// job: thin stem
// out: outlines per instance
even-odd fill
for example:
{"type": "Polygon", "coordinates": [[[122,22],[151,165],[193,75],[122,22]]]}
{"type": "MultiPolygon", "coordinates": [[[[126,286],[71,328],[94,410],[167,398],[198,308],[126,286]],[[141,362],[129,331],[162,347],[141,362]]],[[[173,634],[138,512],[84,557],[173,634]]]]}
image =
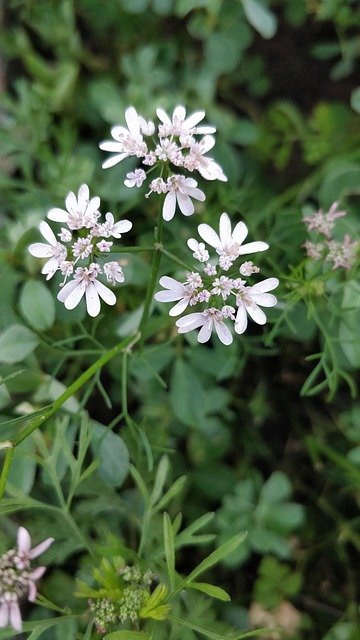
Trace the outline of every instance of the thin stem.
{"type": "Polygon", "coordinates": [[[107,255],[111,255],[113,253],[130,253],[145,252],[149,252],[156,251],[156,247],[152,246],[139,247],[135,246],[131,246],[127,247],[122,246],[116,247],[118,246],[113,246],[111,251],[107,253],[107,255]]]}
{"type": "Polygon", "coordinates": [[[38,428],[51,416],[58,411],[67,400],[72,396],[93,376],[108,362],[124,350],[124,349],[129,348],[139,340],[140,334],[129,336],[107,351],[72,383],[64,393],[60,395],[48,409],[41,415],[34,418],[9,445],[11,444],[7,450],[0,478],[0,498],[2,498],[10,471],[12,461],[14,454],[14,449],[38,428]]]}
{"type": "Polygon", "coordinates": [[[157,226],[155,232],[155,242],[154,247],[155,251],[153,256],[149,281],[148,287],[146,293],[144,307],[141,319],[139,325],[139,330],[141,335],[140,342],[140,350],[142,350],[144,343],[144,337],[143,335],[144,329],[148,321],[150,314],[150,310],[158,277],[159,268],[161,259],[161,249],[163,233],[162,203],[161,205],[159,213],[157,226]]]}

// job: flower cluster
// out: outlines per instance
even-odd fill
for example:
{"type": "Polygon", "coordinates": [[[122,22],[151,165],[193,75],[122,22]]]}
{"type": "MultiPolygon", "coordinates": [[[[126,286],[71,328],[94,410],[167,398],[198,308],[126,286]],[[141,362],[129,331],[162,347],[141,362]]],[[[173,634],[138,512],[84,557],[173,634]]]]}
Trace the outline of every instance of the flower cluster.
{"type": "Polygon", "coordinates": [[[200,224],[197,231],[204,242],[198,242],[195,238],[188,239],[188,247],[193,253],[193,257],[203,265],[202,274],[197,271],[189,271],[184,283],[167,276],[160,277],[160,285],[165,289],[155,294],[155,299],[160,302],[177,302],[169,311],[170,316],[179,316],[190,306],[201,305],[202,310],[182,316],[175,322],[179,333],[184,333],[200,328],[197,340],[201,343],[208,341],[214,329],[222,344],[228,345],[232,343],[233,336],[225,321],[233,321],[236,334],[241,334],[246,330],[248,314],[257,324],[263,325],[266,321],[266,315],[260,307],[273,307],[277,302],[276,297],[268,292],[278,287],[279,281],[275,278],[269,278],[249,286],[246,281],[238,275],[246,277],[259,272],[259,268],[250,261],[242,262],[238,268],[234,264],[242,256],[266,250],[269,245],[260,241],[243,244],[249,231],[243,222],[239,222],[232,231],[229,216],[224,212],[220,217],[219,234],[207,224],[200,224]],[[210,259],[210,254],[204,243],[216,250],[216,259],[210,259]]]}
{"type": "MultiPolygon", "coordinates": [[[[162,216],[167,222],[173,218],[177,205],[182,213],[187,216],[194,214],[194,205],[192,200],[205,201],[205,195],[197,186],[197,181],[193,178],[184,176],[184,170],[191,173],[196,171],[207,180],[228,181],[220,166],[210,157],[206,155],[214,146],[215,140],[211,134],[217,130],[209,125],[196,126],[204,118],[205,112],[199,111],[186,118],[186,109],[182,106],[176,106],[171,119],[160,107],[156,111],[160,123],[157,127],[157,137],[155,138],[156,127],[154,123],[146,120],[136,112],[135,107],[129,107],[125,113],[127,127],[115,126],[110,130],[114,141],[104,141],[99,144],[101,149],[115,154],[102,163],[103,168],[112,167],[126,158],[132,156],[142,160],[142,165],[148,167],[147,172],[152,174],[157,169],[157,176],[150,181],[148,196],[152,193],[165,194],[162,216]],[[196,136],[203,136],[200,140],[196,136]]],[[[127,174],[124,182],[127,187],[141,187],[148,175],[143,168],[138,168],[127,174]]]]}
{"type": "Polygon", "coordinates": [[[332,263],[332,270],[342,268],[347,270],[351,268],[355,258],[357,249],[360,244],[356,241],[352,241],[350,235],[345,235],[341,243],[332,237],[332,231],[334,227],[336,219],[346,216],[347,211],[338,211],[338,203],[334,202],[326,214],[321,209],[303,218],[308,231],[313,231],[324,237],[319,241],[315,242],[307,240],[304,244],[308,257],[316,261],[325,260],[332,263]]]}
{"type": "Polygon", "coordinates": [[[41,271],[49,281],[59,270],[63,277],[58,298],[69,310],[74,309],[85,295],[87,310],[90,316],[96,317],[100,311],[100,298],[109,305],[114,305],[116,301],[115,294],[97,278],[103,274],[108,284],[114,285],[124,282],[125,278],[121,265],[112,259],[105,259],[111,250],[113,243],[112,239],[118,239],[132,228],[132,223],[128,220],[115,222],[113,214],[109,212],[105,214],[105,221],[100,221],[100,197],[90,198],[88,185],[83,184],[79,189],[77,198],[73,192],[69,193],[65,201],[66,209],[52,208],[47,215],[49,220],[65,224],[56,236],[47,222],[41,222],[39,228],[45,242],[30,244],[29,253],[38,258],[47,259],[41,271]]]}
{"type": "Polygon", "coordinates": [[[31,550],[31,539],[27,530],[23,527],[19,527],[17,537],[17,549],[12,549],[5,553],[0,558],[0,628],[6,627],[9,623],[15,631],[21,631],[22,627],[22,623],[21,614],[19,606],[19,600],[26,596],[31,603],[35,600],[37,591],[36,583],[42,576],[47,569],[43,566],[31,569],[31,560],[35,558],[47,550],[54,540],[53,538],[49,538],[44,541],[31,550]]]}

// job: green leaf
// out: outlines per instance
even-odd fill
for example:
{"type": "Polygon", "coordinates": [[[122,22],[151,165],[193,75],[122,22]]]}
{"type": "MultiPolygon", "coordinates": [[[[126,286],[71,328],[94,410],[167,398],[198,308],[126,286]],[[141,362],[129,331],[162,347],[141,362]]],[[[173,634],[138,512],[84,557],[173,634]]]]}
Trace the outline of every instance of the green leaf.
{"type": "Polygon", "coordinates": [[[171,520],[168,514],[165,511],[163,518],[163,526],[164,544],[165,554],[168,572],[171,590],[175,585],[175,556],[174,535],[171,520]]]}
{"type": "Polygon", "coordinates": [[[135,631],[122,630],[120,631],[113,632],[104,636],[104,640],[149,640],[149,636],[145,632],[135,631]]]}
{"type": "Polygon", "coordinates": [[[206,571],[213,566],[220,562],[230,554],[243,542],[247,535],[246,531],[237,534],[221,545],[198,565],[189,575],[186,580],[186,584],[190,583],[202,573],[206,571]]]}
{"type": "Polygon", "coordinates": [[[247,18],[252,27],[257,31],[265,38],[271,38],[275,35],[277,27],[277,20],[274,14],[259,0],[242,0],[243,7],[247,18]]]}
{"type": "Polygon", "coordinates": [[[353,91],[351,95],[351,107],[358,113],[360,113],[360,87],[359,87],[353,91]]]}
{"type": "Polygon", "coordinates": [[[38,336],[26,327],[20,324],[16,324],[3,331],[0,335],[0,362],[11,364],[23,361],[26,357],[32,353],[39,343],[39,339],[38,336]]]}
{"type": "Polygon", "coordinates": [[[175,362],[171,384],[170,398],[173,410],[177,418],[189,426],[198,427],[199,423],[203,422],[205,415],[205,408],[206,396],[204,388],[192,367],[187,364],[184,360],[180,359],[175,362]]]}
{"type": "Polygon", "coordinates": [[[230,595],[226,591],[219,587],[208,583],[198,582],[192,582],[188,587],[204,593],[214,598],[218,599],[222,601],[231,601],[230,595]]]}
{"type": "Polygon", "coordinates": [[[34,459],[35,449],[35,442],[33,438],[29,437],[22,442],[16,449],[13,462],[10,470],[9,479],[10,484],[19,489],[27,495],[30,493],[34,482],[36,469],[36,460],[34,459]]]}
{"type": "Polygon", "coordinates": [[[278,502],[287,498],[291,495],[291,484],[287,476],[282,472],[276,470],[270,477],[263,486],[261,490],[261,498],[266,501],[271,503],[278,502]]]}
{"type": "Polygon", "coordinates": [[[20,310],[25,319],[36,329],[40,331],[45,331],[53,326],[55,319],[55,305],[53,296],[46,285],[42,282],[34,280],[29,280],[24,285],[21,292],[19,302],[20,310]]]}
{"type": "Polygon", "coordinates": [[[168,456],[164,455],[160,460],[157,470],[155,478],[153,490],[151,494],[150,501],[151,506],[155,505],[157,501],[158,501],[162,494],[163,490],[165,484],[169,469],[169,461],[168,456]]]}
{"type": "Polygon", "coordinates": [[[98,471],[100,476],[107,485],[114,487],[118,487],[123,483],[129,472],[129,455],[128,450],[124,442],[120,436],[114,433],[102,425],[93,422],[93,428],[94,432],[91,447],[94,453],[101,460],[98,471]]]}

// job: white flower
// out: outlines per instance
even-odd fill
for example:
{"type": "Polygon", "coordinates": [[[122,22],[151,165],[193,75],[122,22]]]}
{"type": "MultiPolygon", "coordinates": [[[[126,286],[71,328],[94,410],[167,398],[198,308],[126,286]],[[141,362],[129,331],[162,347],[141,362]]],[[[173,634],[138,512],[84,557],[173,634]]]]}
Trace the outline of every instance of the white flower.
{"type": "Polygon", "coordinates": [[[279,282],[278,278],[268,278],[250,287],[244,287],[238,290],[236,301],[238,306],[235,323],[235,330],[238,334],[242,334],[247,329],[247,313],[257,324],[262,325],[266,323],[266,315],[259,306],[272,307],[276,305],[277,301],[276,297],[268,292],[274,289],[278,286],[279,282]]]}
{"type": "Polygon", "coordinates": [[[213,282],[213,289],[211,290],[211,294],[216,295],[221,295],[224,301],[231,293],[233,286],[233,280],[223,275],[219,277],[221,278],[216,278],[213,282]]]}
{"type": "Polygon", "coordinates": [[[177,203],[182,213],[186,216],[192,215],[194,212],[194,205],[190,198],[200,201],[205,201],[205,195],[201,190],[197,188],[197,183],[194,179],[179,175],[174,174],[168,178],[167,185],[168,192],[165,198],[162,213],[164,220],[168,221],[172,219],[175,213],[176,203],[177,203]]]}
{"type": "Polygon", "coordinates": [[[233,338],[229,329],[226,325],[223,320],[228,315],[224,315],[221,310],[214,308],[209,308],[201,312],[189,314],[178,319],[175,324],[178,328],[178,333],[185,333],[201,327],[197,339],[199,343],[205,343],[210,339],[212,331],[215,330],[220,341],[225,345],[231,345],[233,338]]]}
{"type": "Polygon", "coordinates": [[[116,298],[113,292],[96,279],[101,269],[98,265],[92,262],[88,268],[80,267],[76,269],[74,279],[63,286],[57,297],[59,301],[63,302],[66,308],[70,310],[75,308],[79,303],[85,294],[87,310],[90,316],[95,317],[100,313],[100,297],[108,304],[113,306],[116,302],[116,298]]]}
{"type": "Polygon", "coordinates": [[[249,276],[253,274],[254,273],[259,273],[260,270],[259,267],[255,266],[252,261],[246,261],[240,266],[239,270],[241,275],[245,276],[249,276]]]}
{"type": "Polygon", "coordinates": [[[111,247],[113,244],[113,242],[111,242],[104,240],[99,241],[96,245],[100,252],[110,252],[111,247]]]}
{"type": "Polygon", "coordinates": [[[138,115],[134,107],[128,107],[125,112],[125,118],[128,128],[121,126],[114,126],[111,130],[111,134],[115,141],[104,141],[99,144],[100,149],[110,152],[115,152],[115,155],[107,159],[101,166],[105,169],[111,167],[120,162],[127,157],[132,156],[142,157],[146,155],[148,151],[147,146],[143,138],[142,131],[146,136],[151,129],[151,123],[147,123],[142,117],[138,115]]]}
{"type": "Polygon", "coordinates": [[[131,188],[135,186],[137,187],[141,187],[143,183],[146,178],[146,174],[144,170],[142,169],[137,168],[134,172],[130,172],[126,174],[126,178],[127,178],[124,182],[125,186],[131,188]]]}
{"type": "Polygon", "coordinates": [[[60,234],[59,232],[58,235],[58,236],[62,242],[69,242],[72,240],[72,236],[71,232],[67,229],[63,227],[62,226],[60,234]]]}
{"type": "Polygon", "coordinates": [[[132,224],[129,220],[125,219],[116,223],[115,223],[113,214],[109,211],[105,216],[106,222],[100,225],[100,235],[107,238],[111,236],[118,239],[121,238],[121,234],[128,232],[132,228],[132,224]]]}
{"type": "Polygon", "coordinates": [[[35,243],[30,245],[28,250],[31,255],[38,258],[50,258],[44,265],[41,272],[47,276],[46,279],[49,280],[59,268],[60,263],[66,259],[67,255],[67,251],[66,247],[57,241],[53,232],[47,222],[43,221],[39,224],[39,229],[42,235],[48,244],[42,243],[35,243]]]}
{"type": "Polygon", "coordinates": [[[118,282],[120,283],[124,282],[125,279],[122,268],[117,261],[110,261],[112,262],[105,263],[103,269],[105,274],[107,278],[107,281],[114,285],[118,282]]]}
{"type": "Polygon", "coordinates": [[[1,598],[4,600],[0,605],[0,628],[5,628],[9,623],[15,631],[22,631],[22,621],[21,614],[16,594],[7,593],[1,598]]]}
{"type": "Polygon", "coordinates": [[[24,527],[20,526],[17,533],[17,553],[14,559],[14,563],[18,569],[23,569],[29,566],[31,560],[37,557],[46,551],[54,541],[54,538],[50,537],[45,540],[33,548],[31,548],[31,538],[29,532],[24,527]]]}
{"type": "Polygon", "coordinates": [[[92,238],[93,237],[89,236],[85,238],[79,238],[77,241],[73,243],[72,248],[72,252],[75,257],[82,259],[84,259],[90,256],[93,250],[92,238]]]}
{"type": "Polygon", "coordinates": [[[219,235],[207,224],[200,224],[198,227],[198,232],[201,237],[206,243],[215,248],[220,257],[219,263],[222,268],[226,270],[231,266],[233,262],[238,256],[268,249],[268,244],[264,242],[259,241],[248,243],[244,245],[242,244],[248,234],[248,230],[246,226],[243,222],[239,222],[232,231],[231,226],[231,222],[227,213],[223,213],[220,218],[219,227],[219,235]]]}
{"type": "Polygon", "coordinates": [[[206,248],[204,243],[199,243],[196,239],[190,238],[187,242],[188,247],[193,251],[193,257],[201,262],[207,262],[209,259],[209,254],[206,248]]]}
{"type": "Polygon", "coordinates": [[[206,263],[208,264],[204,267],[204,271],[207,275],[212,276],[216,275],[217,273],[216,267],[210,263],[206,263]]]}
{"type": "Polygon", "coordinates": [[[170,309],[169,314],[171,316],[179,315],[186,309],[188,305],[196,302],[196,289],[190,284],[183,284],[173,278],[166,276],[160,278],[159,283],[165,290],[156,293],[154,297],[158,302],[167,302],[180,301],[170,309]]]}
{"type": "Polygon", "coordinates": [[[189,155],[184,158],[184,166],[190,171],[196,170],[207,180],[218,180],[226,182],[227,178],[218,164],[211,158],[205,156],[204,154],[208,152],[215,144],[215,140],[211,135],[206,135],[202,140],[191,145],[189,155]]]}
{"type": "Polygon", "coordinates": [[[205,117],[205,112],[203,111],[196,112],[187,118],[186,117],[186,109],[180,105],[175,108],[171,120],[170,118],[163,109],[159,108],[156,111],[158,118],[163,124],[159,126],[159,136],[164,137],[173,135],[180,136],[189,134],[206,134],[213,133],[216,131],[216,127],[206,126],[195,127],[205,117]]]}
{"type": "Polygon", "coordinates": [[[71,230],[86,228],[90,228],[94,226],[100,214],[98,210],[100,205],[100,198],[97,196],[91,199],[88,186],[84,184],[80,186],[77,197],[71,191],[65,199],[66,211],[60,208],[54,208],[49,211],[47,216],[50,220],[58,222],[65,222],[71,230]]]}
{"type": "Polygon", "coordinates": [[[155,147],[155,154],[158,158],[160,160],[164,162],[169,161],[178,166],[183,165],[183,157],[180,149],[175,142],[168,138],[165,138],[160,140],[159,144],[155,147]]]}
{"type": "Polygon", "coordinates": [[[149,196],[151,192],[155,192],[159,194],[161,193],[165,193],[167,190],[167,185],[165,181],[162,178],[158,177],[151,181],[149,187],[150,185],[150,191],[147,195],[147,197],[149,196]]]}

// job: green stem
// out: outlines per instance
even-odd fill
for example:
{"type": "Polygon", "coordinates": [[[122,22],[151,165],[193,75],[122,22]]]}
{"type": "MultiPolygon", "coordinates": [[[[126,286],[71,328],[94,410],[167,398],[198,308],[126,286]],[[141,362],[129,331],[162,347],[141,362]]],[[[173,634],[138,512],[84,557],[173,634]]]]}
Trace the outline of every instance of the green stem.
{"type": "Polygon", "coordinates": [[[168,257],[174,262],[178,264],[184,268],[188,271],[191,271],[191,268],[183,261],[175,255],[170,252],[167,250],[162,246],[160,246],[159,249],[162,253],[168,257]]]}
{"type": "Polygon", "coordinates": [[[148,320],[158,277],[159,268],[161,259],[161,249],[163,233],[162,202],[161,204],[155,235],[155,242],[154,247],[155,251],[153,255],[149,283],[146,293],[144,307],[141,319],[139,325],[139,330],[141,335],[140,342],[140,349],[143,349],[144,339],[143,332],[148,320]]]}
{"type": "Polygon", "coordinates": [[[43,414],[34,418],[9,445],[11,444],[7,450],[0,478],[0,498],[2,498],[10,471],[12,461],[14,454],[14,449],[38,428],[51,416],[58,411],[67,400],[72,396],[93,376],[108,362],[120,353],[125,349],[130,347],[139,340],[140,335],[136,334],[126,338],[107,351],[97,360],[66,389],[43,414]]]}

